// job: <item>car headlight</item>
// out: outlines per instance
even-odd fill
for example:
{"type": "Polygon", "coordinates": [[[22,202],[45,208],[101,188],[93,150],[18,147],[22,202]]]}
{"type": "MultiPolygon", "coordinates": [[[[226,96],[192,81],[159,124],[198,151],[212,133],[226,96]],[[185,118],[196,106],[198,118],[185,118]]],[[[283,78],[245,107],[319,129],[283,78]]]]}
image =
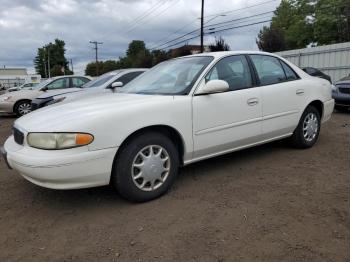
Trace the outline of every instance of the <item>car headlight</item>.
{"type": "Polygon", "coordinates": [[[337,87],[335,85],[331,84],[332,93],[333,92],[337,92],[337,87]]]}
{"type": "Polygon", "coordinates": [[[94,138],[91,134],[83,133],[29,133],[27,137],[27,141],[30,146],[35,148],[42,149],[50,150],[65,149],[73,148],[87,145],[92,142],[94,138]]]}
{"type": "Polygon", "coordinates": [[[0,97],[0,101],[3,102],[7,101],[11,99],[11,96],[2,96],[4,97],[0,97]]]}
{"type": "Polygon", "coordinates": [[[61,102],[67,97],[59,97],[61,98],[54,99],[48,102],[47,105],[50,105],[61,102]]]}

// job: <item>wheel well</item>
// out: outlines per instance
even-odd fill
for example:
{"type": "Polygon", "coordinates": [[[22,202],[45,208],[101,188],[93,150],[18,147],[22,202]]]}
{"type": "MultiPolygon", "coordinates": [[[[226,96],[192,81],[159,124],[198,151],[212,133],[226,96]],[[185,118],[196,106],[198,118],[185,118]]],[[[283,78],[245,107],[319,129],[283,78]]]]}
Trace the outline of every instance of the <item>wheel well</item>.
{"type": "Polygon", "coordinates": [[[323,112],[323,103],[319,100],[314,100],[316,101],[312,101],[309,105],[311,105],[315,107],[319,113],[322,120],[323,112]]]}
{"type": "Polygon", "coordinates": [[[177,149],[179,156],[179,160],[182,166],[183,162],[183,158],[185,150],[185,147],[184,142],[181,136],[177,130],[169,126],[165,125],[154,125],[148,127],[142,128],[136,131],[131,134],[124,140],[120,146],[121,148],[125,145],[135,137],[141,134],[148,132],[157,132],[161,133],[165,135],[173,142],[177,149]]]}
{"type": "Polygon", "coordinates": [[[14,104],[13,109],[14,114],[15,112],[15,111],[19,103],[26,101],[30,103],[31,103],[31,100],[29,99],[22,99],[20,100],[19,100],[14,104]]]}

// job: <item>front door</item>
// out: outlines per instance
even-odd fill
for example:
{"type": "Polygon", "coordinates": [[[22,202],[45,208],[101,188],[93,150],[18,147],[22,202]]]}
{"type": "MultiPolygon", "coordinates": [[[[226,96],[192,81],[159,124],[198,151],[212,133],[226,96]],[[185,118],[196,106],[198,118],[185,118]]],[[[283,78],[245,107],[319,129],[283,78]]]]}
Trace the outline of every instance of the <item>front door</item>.
{"type": "Polygon", "coordinates": [[[214,155],[223,153],[255,143],[260,140],[262,124],[262,116],[261,91],[259,87],[254,87],[254,83],[248,63],[244,55],[236,55],[223,58],[215,65],[202,81],[201,85],[211,80],[218,79],[226,81],[230,88],[228,92],[204,95],[193,96],[193,121],[194,159],[199,159],[214,155]]]}

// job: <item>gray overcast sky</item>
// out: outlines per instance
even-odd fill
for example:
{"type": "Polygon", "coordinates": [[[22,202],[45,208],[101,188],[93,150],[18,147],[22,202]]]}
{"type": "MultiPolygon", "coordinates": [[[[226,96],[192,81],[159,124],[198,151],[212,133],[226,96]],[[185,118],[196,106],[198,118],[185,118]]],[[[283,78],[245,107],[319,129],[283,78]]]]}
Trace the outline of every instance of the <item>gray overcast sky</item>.
{"type": "MultiPolygon", "coordinates": [[[[181,35],[192,30],[199,28],[199,21],[201,0],[85,0],[0,0],[0,66],[15,67],[27,67],[30,72],[34,72],[33,65],[33,60],[36,54],[37,48],[57,38],[64,40],[66,44],[66,57],[73,60],[76,73],[83,74],[86,63],[94,60],[94,52],[89,41],[94,40],[103,42],[99,54],[100,60],[115,59],[124,54],[128,44],[131,40],[143,40],[149,48],[181,35]],[[187,24],[187,27],[167,39],[161,40],[187,24]],[[151,7],[150,14],[139,21],[136,20],[151,7]]],[[[281,0],[205,0],[205,14],[206,20],[213,19],[210,23],[216,23],[274,10],[281,0]],[[241,9],[215,18],[212,14],[241,9]],[[246,8],[261,3],[266,3],[250,8],[246,8]]],[[[255,42],[257,34],[264,24],[259,24],[253,26],[217,33],[225,38],[232,50],[245,50],[257,49],[255,42]]],[[[268,20],[271,15],[264,15],[260,20],[256,18],[248,20],[245,23],[252,23],[258,21],[268,20]]],[[[205,36],[205,44],[212,43],[215,35],[205,36]]],[[[192,44],[199,44],[199,38],[188,41],[192,44]]],[[[237,26],[245,24],[237,22],[229,26],[237,26]]]]}

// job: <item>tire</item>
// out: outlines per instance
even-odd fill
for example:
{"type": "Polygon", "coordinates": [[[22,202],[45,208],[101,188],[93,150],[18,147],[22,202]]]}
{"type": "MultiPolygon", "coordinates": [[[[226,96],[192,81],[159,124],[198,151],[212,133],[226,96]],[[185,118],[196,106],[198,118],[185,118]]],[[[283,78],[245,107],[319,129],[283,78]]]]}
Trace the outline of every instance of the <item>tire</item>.
{"type": "Polygon", "coordinates": [[[335,106],[335,109],[339,112],[348,112],[349,108],[350,107],[342,106],[335,106]]]}
{"type": "Polygon", "coordinates": [[[166,136],[160,133],[152,132],[148,132],[137,136],[120,148],[117,154],[112,171],[111,182],[122,197],[130,201],[137,202],[145,202],[159,197],[168,191],[175,180],[178,172],[179,160],[178,152],[172,141],[166,136]],[[154,181],[152,190],[152,183],[149,181],[154,181]],[[163,183],[159,178],[164,179],[163,183]],[[169,161],[166,161],[167,157],[169,161]]]}
{"type": "Polygon", "coordinates": [[[14,112],[18,117],[22,116],[31,112],[31,102],[26,100],[22,101],[21,101],[17,103],[15,107],[14,112]]]}
{"type": "Polygon", "coordinates": [[[312,147],[316,142],[318,138],[320,132],[321,124],[320,118],[320,114],[317,109],[313,106],[308,106],[303,113],[300,120],[298,125],[293,134],[291,138],[292,145],[298,148],[303,148],[303,149],[312,147]],[[307,128],[307,120],[311,120],[313,124],[307,128]]]}

